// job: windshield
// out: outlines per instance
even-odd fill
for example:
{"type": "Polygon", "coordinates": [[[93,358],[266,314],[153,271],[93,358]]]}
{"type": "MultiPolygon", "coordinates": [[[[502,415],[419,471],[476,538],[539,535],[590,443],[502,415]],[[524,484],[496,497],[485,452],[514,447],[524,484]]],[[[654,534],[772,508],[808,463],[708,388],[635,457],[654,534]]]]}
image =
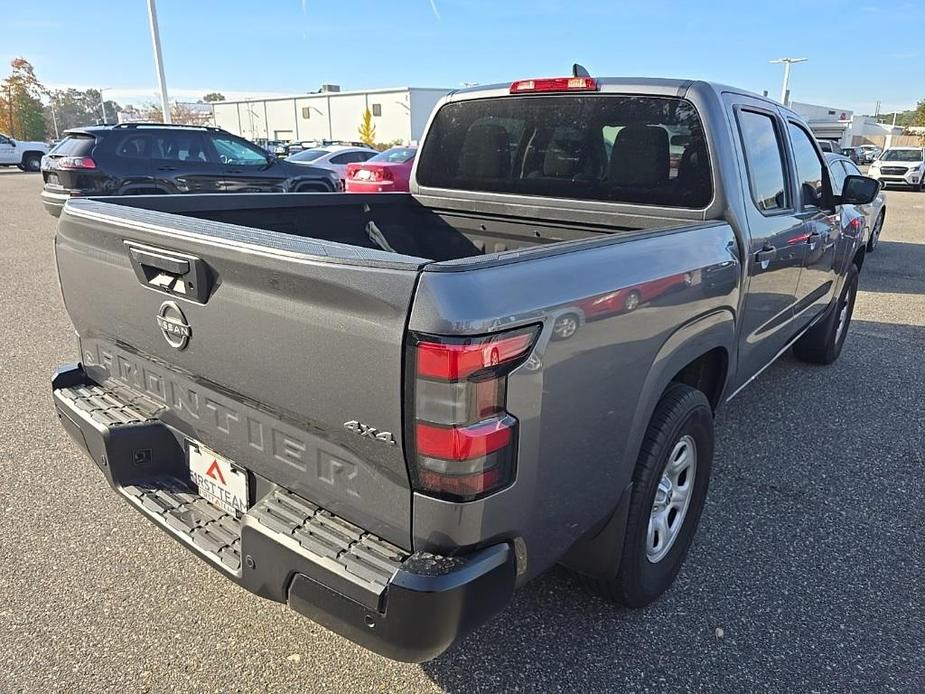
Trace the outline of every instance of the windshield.
{"type": "Polygon", "coordinates": [[[423,145],[417,171],[419,185],[453,189],[703,209],[713,197],[710,163],[700,118],[693,105],[681,98],[616,95],[568,95],[483,98],[447,103],[437,113],[423,145]]]}
{"type": "Polygon", "coordinates": [[[317,159],[329,153],[325,150],[319,149],[309,149],[294,154],[288,157],[288,160],[309,162],[317,159]]]}
{"type": "Polygon", "coordinates": [[[886,161],[917,162],[925,160],[923,156],[923,150],[918,149],[910,150],[889,149],[884,152],[879,159],[886,161]]]}
{"type": "Polygon", "coordinates": [[[367,162],[390,163],[405,163],[413,159],[416,152],[416,148],[397,147],[393,147],[378,154],[370,158],[367,162]]]}

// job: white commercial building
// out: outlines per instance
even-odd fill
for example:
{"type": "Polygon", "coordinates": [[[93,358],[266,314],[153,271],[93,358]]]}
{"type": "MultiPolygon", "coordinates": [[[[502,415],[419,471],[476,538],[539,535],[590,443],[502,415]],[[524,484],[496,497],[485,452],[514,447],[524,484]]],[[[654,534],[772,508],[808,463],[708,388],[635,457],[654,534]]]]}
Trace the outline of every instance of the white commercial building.
{"type": "Polygon", "coordinates": [[[358,131],[366,109],[371,110],[376,143],[411,142],[420,138],[430,113],[437,102],[450,89],[404,87],[358,91],[340,91],[338,86],[326,85],[320,92],[281,97],[214,102],[214,121],[217,126],[251,140],[259,139],[297,141],[330,139],[334,140],[355,141],[360,139],[358,131]]]}
{"type": "Polygon", "coordinates": [[[846,136],[852,124],[853,114],[851,110],[798,102],[791,102],[790,107],[804,118],[817,139],[834,141],[841,147],[851,146],[850,137],[846,136]]]}

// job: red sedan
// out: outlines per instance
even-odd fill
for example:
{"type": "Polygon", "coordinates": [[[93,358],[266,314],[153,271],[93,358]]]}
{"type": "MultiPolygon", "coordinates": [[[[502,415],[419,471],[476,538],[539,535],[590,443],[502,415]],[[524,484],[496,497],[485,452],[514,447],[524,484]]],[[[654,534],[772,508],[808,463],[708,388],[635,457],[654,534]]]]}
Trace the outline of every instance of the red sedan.
{"type": "Polygon", "coordinates": [[[346,192],[361,192],[365,193],[380,192],[408,192],[410,176],[413,163],[417,150],[413,147],[393,147],[361,163],[348,164],[346,172],[345,186],[346,192]]]}

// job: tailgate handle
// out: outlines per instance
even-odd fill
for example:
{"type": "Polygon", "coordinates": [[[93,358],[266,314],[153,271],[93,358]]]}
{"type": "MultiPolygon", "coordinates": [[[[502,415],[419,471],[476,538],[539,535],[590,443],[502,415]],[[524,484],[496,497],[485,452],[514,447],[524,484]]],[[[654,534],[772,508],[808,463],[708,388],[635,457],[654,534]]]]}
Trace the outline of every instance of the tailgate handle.
{"type": "Polygon", "coordinates": [[[189,299],[201,303],[206,303],[209,297],[212,284],[210,271],[207,265],[202,259],[188,254],[151,247],[129,241],[125,241],[136,276],[142,284],[150,288],[164,293],[189,299]]]}

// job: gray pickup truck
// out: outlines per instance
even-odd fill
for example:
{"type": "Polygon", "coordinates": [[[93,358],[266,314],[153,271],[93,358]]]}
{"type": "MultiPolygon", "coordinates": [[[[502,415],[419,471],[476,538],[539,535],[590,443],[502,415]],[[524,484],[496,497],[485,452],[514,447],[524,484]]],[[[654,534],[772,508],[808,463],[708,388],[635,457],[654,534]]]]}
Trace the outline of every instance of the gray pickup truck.
{"type": "Polygon", "coordinates": [[[81,362],[59,368],[53,379],[53,401],[64,428],[129,504],[228,578],[258,595],[283,603],[369,649],[399,660],[426,661],[504,608],[516,587],[559,562],[571,568],[608,598],[633,607],[645,606],[669,587],[686,556],[706,498],[714,445],[713,414],[792,344],[797,357],[822,365],[836,361],[846,337],[865,251],[864,229],[850,210],[874,198],[877,182],[849,175],[835,196],[818,146],[802,119],[778,103],[732,88],[696,81],[572,77],[532,80],[451,93],[433,111],[414,169],[410,194],[198,195],[70,199],[60,219],[54,246],[64,303],[79,337],[81,362]]]}

